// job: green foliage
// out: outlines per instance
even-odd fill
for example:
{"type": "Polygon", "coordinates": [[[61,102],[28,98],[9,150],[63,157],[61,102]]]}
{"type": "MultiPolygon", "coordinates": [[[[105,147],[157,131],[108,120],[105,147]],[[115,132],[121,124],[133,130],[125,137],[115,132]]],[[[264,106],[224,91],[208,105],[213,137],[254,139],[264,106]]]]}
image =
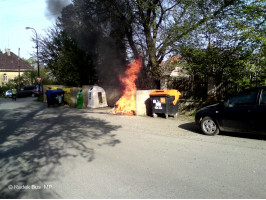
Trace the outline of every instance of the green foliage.
{"type": "Polygon", "coordinates": [[[43,95],[39,95],[37,99],[34,101],[40,102],[44,102],[44,96],[43,95]]]}
{"type": "Polygon", "coordinates": [[[162,1],[149,1],[139,0],[135,1],[127,0],[102,0],[92,1],[74,0],[73,3],[64,9],[57,25],[71,37],[82,49],[91,54],[95,55],[98,71],[103,71],[99,63],[103,63],[106,57],[109,63],[114,63],[112,57],[120,61],[115,66],[111,66],[112,70],[116,66],[122,64],[127,57],[142,55],[149,76],[158,80],[162,75],[159,65],[164,60],[165,56],[169,55],[176,50],[176,47],[194,31],[200,28],[204,23],[212,21],[217,18],[225,16],[229,11],[242,4],[242,0],[218,0],[214,1],[206,0],[199,0],[195,1],[189,0],[174,1],[170,0],[162,1]],[[112,55],[111,59],[108,55],[112,55]]]}
{"type": "Polygon", "coordinates": [[[36,58],[32,57],[31,57],[27,59],[25,59],[23,60],[32,65],[33,64],[37,63],[36,58]]]}
{"type": "MultiPolygon", "coordinates": [[[[37,70],[29,70],[22,73],[21,74],[20,79],[18,76],[13,79],[9,79],[7,83],[0,87],[0,94],[1,94],[5,91],[14,88],[18,89],[22,87],[22,86],[31,85],[38,85],[37,81],[35,79],[38,73],[37,70]]],[[[47,68],[43,68],[41,69],[40,70],[40,77],[42,77],[42,80],[41,85],[46,85],[53,84],[56,82],[51,78],[50,73],[50,72],[47,68]]]]}
{"type": "Polygon", "coordinates": [[[243,68],[243,70],[238,72],[238,73],[242,79],[236,82],[240,87],[245,88],[252,86],[265,85],[266,83],[266,61],[266,24],[265,25],[266,17],[266,2],[262,0],[252,0],[247,2],[246,6],[242,8],[238,11],[242,17],[240,18],[235,17],[231,19],[231,26],[239,31],[239,33],[235,39],[239,41],[237,48],[240,49],[243,55],[241,59],[238,60],[238,62],[243,68]]]}
{"type": "MultiPolygon", "coordinates": [[[[41,54],[41,60],[47,63],[52,73],[60,84],[76,85],[89,84],[97,81],[96,72],[100,80],[115,78],[121,71],[124,61],[139,54],[143,55],[143,62],[146,66],[143,77],[159,81],[165,72],[160,66],[166,56],[181,55],[187,64],[194,82],[192,84],[194,95],[198,96],[202,95],[206,98],[208,82],[211,77],[218,88],[228,88],[223,93],[231,88],[235,90],[255,85],[265,84],[265,51],[266,37],[265,22],[266,4],[264,0],[206,0],[152,1],[138,0],[134,1],[126,0],[99,0],[95,1],[73,0],[71,5],[64,8],[55,28],[50,30],[47,37],[40,40],[41,54]]],[[[174,66],[169,66],[169,70],[174,66]]]]}
{"type": "MultiPolygon", "coordinates": [[[[222,15],[205,22],[199,27],[187,35],[184,39],[181,45],[176,45],[176,50],[177,54],[181,54],[183,58],[186,62],[190,73],[193,79],[191,83],[194,97],[203,98],[207,99],[207,86],[211,79],[216,87],[218,98],[223,98],[230,93],[247,88],[266,84],[266,79],[265,72],[266,68],[265,57],[266,33],[265,27],[266,17],[266,2],[261,0],[253,0],[249,1],[242,1],[238,6],[234,5],[228,6],[227,15],[222,15]]],[[[203,0],[203,6],[206,6],[203,0]]]]}
{"type": "Polygon", "coordinates": [[[213,84],[217,87],[217,96],[221,99],[228,95],[231,91],[235,91],[240,90],[254,86],[265,85],[265,53],[263,56],[262,50],[258,53],[247,54],[237,49],[221,49],[210,47],[206,49],[190,48],[183,48],[181,52],[182,56],[186,61],[189,72],[193,79],[192,87],[194,92],[193,93],[194,97],[199,98],[207,98],[207,87],[211,79],[213,80],[213,84]]]}
{"type": "Polygon", "coordinates": [[[97,78],[93,61],[91,55],[87,52],[79,48],[74,40],[68,35],[63,31],[61,31],[57,28],[53,29],[50,29],[49,36],[46,38],[42,38],[41,43],[41,49],[40,54],[41,60],[45,62],[52,74],[56,79],[57,83],[72,86],[76,86],[94,84],[97,80],[97,78]]]}

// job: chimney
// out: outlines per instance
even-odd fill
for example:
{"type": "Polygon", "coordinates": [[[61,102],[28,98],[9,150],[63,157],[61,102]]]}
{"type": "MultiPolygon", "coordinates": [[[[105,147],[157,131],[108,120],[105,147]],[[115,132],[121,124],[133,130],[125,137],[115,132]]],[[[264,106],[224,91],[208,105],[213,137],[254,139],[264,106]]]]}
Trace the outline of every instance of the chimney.
{"type": "Polygon", "coordinates": [[[9,48],[4,50],[6,51],[6,52],[9,57],[10,55],[10,49],[9,48]]]}

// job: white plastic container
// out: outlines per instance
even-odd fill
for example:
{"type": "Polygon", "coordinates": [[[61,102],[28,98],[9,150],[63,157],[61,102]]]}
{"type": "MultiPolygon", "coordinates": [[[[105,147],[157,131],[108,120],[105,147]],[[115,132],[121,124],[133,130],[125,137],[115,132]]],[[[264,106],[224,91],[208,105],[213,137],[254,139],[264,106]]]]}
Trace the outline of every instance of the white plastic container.
{"type": "Polygon", "coordinates": [[[93,86],[93,87],[89,89],[88,94],[88,103],[87,107],[92,108],[96,108],[105,107],[109,106],[107,104],[106,94],[104,89],[98,86],[93,86]]]}

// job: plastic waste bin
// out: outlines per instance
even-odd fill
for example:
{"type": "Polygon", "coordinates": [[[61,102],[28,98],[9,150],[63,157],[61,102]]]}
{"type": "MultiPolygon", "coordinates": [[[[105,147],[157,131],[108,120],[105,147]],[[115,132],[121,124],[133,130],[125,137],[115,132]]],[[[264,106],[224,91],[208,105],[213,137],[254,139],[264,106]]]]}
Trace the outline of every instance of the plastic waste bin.
{"type": "Polygon", "coordinates": [[[77,95],[77,108],[81,109],[83,106],[83,95],[82,90],[80,90],[77,95]]]}
{"type": "Polygon", "coordinates": [[[177,117],[178,107],[178,102],[179,96],[182,94],[177,90],[156,90],[150,93],[150,97],[152,105],[152,111],[153,117],[157,117],[158,115],[156,114],[165,114],[166,119],[167,119],[169,115],[176,117],[177,117]]]}
{"type": "Polygon", "coordinates": [[[98,86],[93,86],[93,87],[89,89],[88,94],[88,103],[87,107],[94,108],[98,108],[105,107],[109,106],[107,104],[107,100],[105,90],[102,88],[98,86]]]}
{"type": "Polygon", "coordinates": [[[65,91],[64,96],[64,102],[70,105],[71,103],[70,97],[71,89],[72,88],[63,88],[61,89],[65,91]]]}
{"type": "Polygon", "coordinates": [[[51,105],[63,105],[64,101],[64,91],[62,89],[58,89],[56,90],[49,90],[45,92],[47,93],[45,93],[47,97],[47,106],[49,107],[51,105]]]}

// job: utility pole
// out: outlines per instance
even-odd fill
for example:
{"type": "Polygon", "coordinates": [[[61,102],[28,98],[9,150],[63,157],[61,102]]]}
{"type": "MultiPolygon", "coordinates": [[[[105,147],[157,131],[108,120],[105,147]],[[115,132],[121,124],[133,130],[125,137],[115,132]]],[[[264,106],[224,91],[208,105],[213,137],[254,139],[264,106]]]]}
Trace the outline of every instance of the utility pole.
{"type": "MultiPolygon", "coordinates": [[[[40,77],[39,63],[38,48],[38,37],[37,32],[34,28],[30,27],[25,27],[25,29],[30,29],[34,31],[36,35],[36,43],[37,55],[37,59],[38,73],[38,77],[40,77]]],[[[39,91],[41,91],[40,83],[38,83],[39,91]]]]}
{"type": "Polygon", "coordinates": [[[19,81],[19,90],[21,88],[20,77],[20,48],[18,48],[18,63],[19,75],[18,73],[19,81]]]}

